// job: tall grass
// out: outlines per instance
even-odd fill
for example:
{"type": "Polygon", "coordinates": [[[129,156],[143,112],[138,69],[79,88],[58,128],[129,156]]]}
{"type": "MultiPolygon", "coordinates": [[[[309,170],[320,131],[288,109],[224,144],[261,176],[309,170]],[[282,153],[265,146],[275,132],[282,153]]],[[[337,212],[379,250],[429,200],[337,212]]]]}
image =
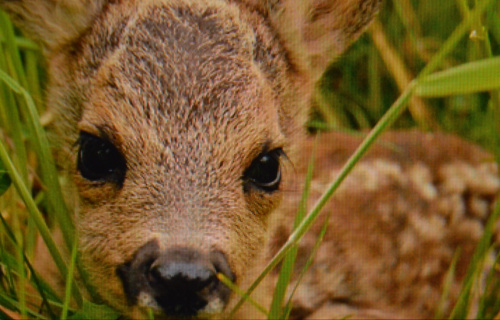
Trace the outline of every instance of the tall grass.
{"type": "MultiPolygon", "coordinates": [[[[256,306],[271,319],[288,317],[291,307],[291,298],[286,295],[295,259],[297,243],[314,222],[320,211],[354,166],[382,132],[391,127],[419,127],[425,130],[443,130],[453,132],[480,144],[500,158],[500,58],[496,56],[500,50],[500,6],[497,0],[479,0],[473,1],[395,0],[386,2],[379,18],[365,35],[336,63],[331,66],[318,86],[315,97],[316,113],[311,120],[311,130],[321,130],[327,128],[371,129],[369,134],[310,212],[305,211],[310,178],[314,167],[312,160],[292,235],[246,293],[238,292],[246,297],[271,270],[284,260],[272,304],[268,306],[256,306]]],[[[84,281],[76,281],[74,275],[78,272],[85,281],[85,272],[79,268],[74,227],[64,201],[44,129],[51,114],[43,105],[43,90],[46,78],[39,47],[15,31],[5,14],[0,13],[0,272],[0,319],[35,317],[42,319],[86,318],[117,319],[119,314],[107,307],[93,304],[82,297],[82,291],[88,291],[84,281]],[[53,260],[67,283],[66,292],[56,292],[34,270],[31,263],[34,255],[35,241],[39,234],[45,242],[53,260]],[[49,231],[51,224],[59,224],[72,257],[62,256],[49,231]]],[[[492,272],[485,288],[478,287],[477,280],[492,239],[493,229],[500,213],[500,204],[497,204],[467,274],[459,300],[450,317],[463,318],[469,315],[472,297],[479,293],[481,297],[476,317],[496,317],[500,309],[500,282],[492,272]]],[[[313,260],[312,254],[303,273],[313,260]]],[[[318,238],[319,243],[326,228],[318,238]]],[[[243,298],[233,311],[243,303],[243,298]]]]}

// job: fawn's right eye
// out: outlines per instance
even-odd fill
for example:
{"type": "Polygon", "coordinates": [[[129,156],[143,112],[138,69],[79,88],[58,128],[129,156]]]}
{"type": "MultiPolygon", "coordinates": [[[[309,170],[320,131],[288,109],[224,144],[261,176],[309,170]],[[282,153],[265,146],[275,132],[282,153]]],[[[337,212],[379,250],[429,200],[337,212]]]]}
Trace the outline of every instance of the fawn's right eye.
{"type": "Polygon", "coordinates": [[[80,148],[78,154],[77,167],[83,177],[88,180],[95,182],[113,182],[121,185],[125,177],[126,167],[125,159],[113,144],[96,136],[81,131],[79,140],[80,148]]]}
{"type": "Polygon", "coordinates": [[[277,190],[279,187],[281,179],[281,173],[279,157],[284,153],[281,148],[270,151],[261,153],[251,164],[244,174],[244,178],[248,184],[250,183],[257,188],[267,192],[271,192],[277,190]]]}

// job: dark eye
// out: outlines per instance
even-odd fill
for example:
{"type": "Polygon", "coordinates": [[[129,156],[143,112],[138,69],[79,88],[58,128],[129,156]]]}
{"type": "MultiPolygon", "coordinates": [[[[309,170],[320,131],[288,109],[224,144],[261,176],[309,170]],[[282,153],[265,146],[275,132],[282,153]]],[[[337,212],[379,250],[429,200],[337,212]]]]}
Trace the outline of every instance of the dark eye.
{"type": "Polygon", "coordinates": [[[80,148],[78,154],[77,167],[83,177],[88,180],[93,181],[109,181],[122,184],[125,176],[126,168],[125,160],[121,154],[112,143],[90,134],[82,132],[79,140],[80,148]]]}
{"type": "Polygon", "coordinates": [[[281,180],[281,173],[279,157],[284,152],[280,149],[275,149],[270,151],[262,153],[254,160],[244,174],[244,180],[265,191],[270,192],[277,190],[281,180]]]}

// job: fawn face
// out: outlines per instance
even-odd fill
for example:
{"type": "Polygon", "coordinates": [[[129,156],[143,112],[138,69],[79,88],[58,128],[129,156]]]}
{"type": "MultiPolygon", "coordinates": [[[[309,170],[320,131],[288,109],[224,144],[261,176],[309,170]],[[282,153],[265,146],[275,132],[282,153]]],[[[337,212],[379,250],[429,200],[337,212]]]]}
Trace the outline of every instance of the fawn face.
{"type": "Polygon", "coordinates": [[[75,218],[79,233],[81,257],[101,298],[128,316],[138,316],[147,305],[169,316],[197,316],[222,312],[231,294],[215,277],[218,271],[239,284],[263,245],[266,231],[266,218],[278,206],[289,175],[293,173],[294,149],[298,147],[308,108],[311,86],[331,59],[359,34],[376,10],[379,1],[368,0],[244,2],[204,1],[4,1],[0,3],[32,37],[42,42],[48,59],[50,79],[48,102],[60,115],[55,128],[61,138],[60,147],[64,164],[72,177],[78,193],[75,218]]]}

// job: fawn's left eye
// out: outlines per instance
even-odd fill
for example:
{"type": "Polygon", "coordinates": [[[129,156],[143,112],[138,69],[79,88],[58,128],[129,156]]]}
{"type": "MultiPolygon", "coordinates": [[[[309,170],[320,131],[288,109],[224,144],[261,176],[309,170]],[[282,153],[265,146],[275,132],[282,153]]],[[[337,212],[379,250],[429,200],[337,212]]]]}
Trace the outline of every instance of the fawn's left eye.
{"type": "Polygon", "coordinates": [[[126,168],[126,163],[124,158],[112,143],[93,135],[83,132],[81,132],[79,141],[80,147],[78,154],[77,167],[83,177],[88,180],[95,182],[114,182],[118,184],[122,184],[125,176],[126,168]]]}
{"type": "Polygon", "coordinates": [[[284,152],[280,149],[275,149],[270,151],[261,153],[251,164],[244,174],[244,180],[248,183],[250,183],[256,187],[270,193],[278,189],[281,180],[280,155],[284,152]]]}

